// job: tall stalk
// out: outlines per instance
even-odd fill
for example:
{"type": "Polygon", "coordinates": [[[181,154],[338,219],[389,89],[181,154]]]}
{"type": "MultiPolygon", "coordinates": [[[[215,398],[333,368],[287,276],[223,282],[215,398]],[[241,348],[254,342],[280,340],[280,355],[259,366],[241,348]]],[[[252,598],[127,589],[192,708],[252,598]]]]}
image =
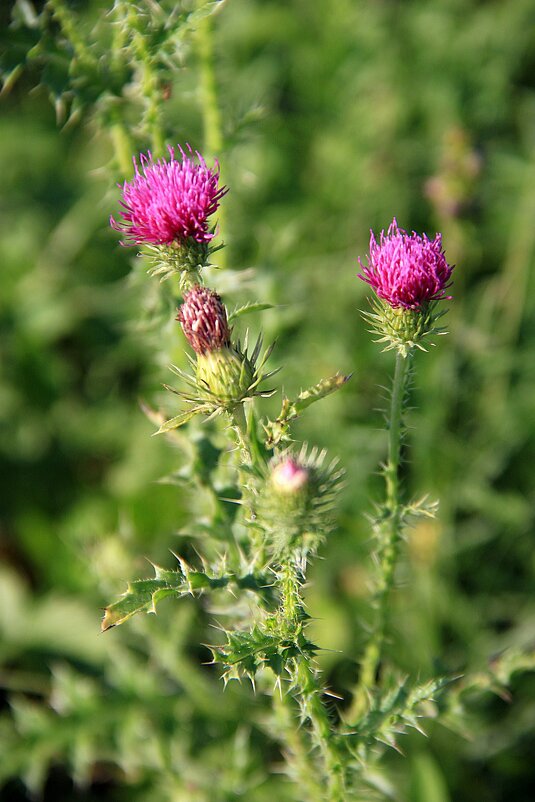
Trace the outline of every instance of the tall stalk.
{"type": "Polygon", "coordinates": [[[47,4],[52,11],[53,16],[60,26],[63,34],[69,42],[76,58],[80,61],[81,64],[91,69],[95,67],[95,59],[86,41],[80,33],[76,23],[76,18],[72,13],[67,3],[62,0],[48,0],[47,4]]]}
{"type": "Polygon", "coordinates": [[[200,63],[200,83],[204,134],[205,152],[214,157],[218,157],[221,153],[223,146],[221,115],[219,107],[214,58],[213,35],[213,22],[211,16],[205,16],[199,23],[196,31],[197,45],[200,63]]]}
{"type": "Polygon", "coordinates": [[[410,352],[406,357],[398,350],[396,357],[395,369],[389,413],[387,421],[388,439],[388,458],[384,469],[385,487],[384,519],[379,525],[379,572],[375,598],[376,614],[375,627],[367,644],[361,664],[361,673],[350,716],[356,719],[365,712],[370,692],[374,689],[384,644],[389,595],[394,582],[394,575],[398,557],[402,523],[401,519],[402,505],[400,483],[400,467],[403,432],[402,416],[411,356],[410,352]]]}
{"type": "MultiPolygon", "coordinates": [[[[215,65],[213,40],[214,36],[213,20],[211,16],[206,16],[199,21],[196,33],[196,39],[200,70],[199,74],[200,84],[201,105],[205,151],[212,158],[220,158],[224,146],[221,116],[219,104],[215,65]]],[[[224,248],[218,252],[217,260],[219,267],[223,268],[227,266],[226,252],[224,248]]],[[[219,209],[218,229],[224,231],[223,218],[224,211],[219,209]]]]}
{"type": "Polygon", "coordinates": [[[131,35],[132,49],[141,70],[141,90],[145,99],[145,107],[144,122],[151,140],[151,149],[154,155],[163,156],[165,149],[165,138],[162,121],[162,99],[158,73],[148,45],[143,18],[134,3],[126,4],[126,19],[131,35]]]}

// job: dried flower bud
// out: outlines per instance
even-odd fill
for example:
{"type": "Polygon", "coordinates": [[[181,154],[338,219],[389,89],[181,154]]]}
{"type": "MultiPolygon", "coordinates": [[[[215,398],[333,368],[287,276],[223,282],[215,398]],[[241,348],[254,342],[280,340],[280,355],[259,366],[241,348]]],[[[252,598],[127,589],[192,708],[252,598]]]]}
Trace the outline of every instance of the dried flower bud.
{"type": "Polygon", "coordinates": [[[219,295],[210,289],[197,285],[184,294],[184,302],[178,311],[177,319],[180,323],[188,341],[197,354],[202,354],[221,349],[230,344],[230,330],[228,324],[226,309],[219,295]]]}

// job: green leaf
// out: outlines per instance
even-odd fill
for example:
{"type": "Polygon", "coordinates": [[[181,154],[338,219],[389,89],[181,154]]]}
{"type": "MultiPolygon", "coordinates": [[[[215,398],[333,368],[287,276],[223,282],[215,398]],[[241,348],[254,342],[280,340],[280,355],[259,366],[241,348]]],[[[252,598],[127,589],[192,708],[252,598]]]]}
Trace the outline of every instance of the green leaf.
{"type": "Polygon", "coordinates": [[[414,757],[412,761],[411,770],[410,802],[450,802],[450,798],[442,771],[437,763],[431,755],[432,754],[422,752],[414,757]]]}
{"type": "Polygon", "coordinates": [[[279,676],[299,657],[305,655],[311,658],[318,649],[306,636],[300,621],[294,632],[281,631],[280,622],[275,614],[260,624],[255,624],[250,632],[234,631],[225,631],[227,641],[224,645],[210,647],[213,654],[213,662],[223,666],[223,681],[247,677],[253,680],[257,672],[264,666],[268,666],[279,676]]]}
{"type": "Polygon", "coordinates": [[[168,432],[178,428],[184,425],[196,415],[203,411],[203,407],[195,407],[185,411],[163,423],[155,434],[159,434],[168,432]]]}
{"type": "Polygon", "coordinates": [[[293,403],[296,415],[300,414],[305,408],[341,388],[351,377],[351,375],[343,375],[338,373],[333,376],[322,380],[317,384],[307,390],[301,392],[293,403]]]}
{"type": "Polygon", "coordinates": [[[189,591],[180,573],[176,572],[177,584],[174,588],[162,580],[139,580],[128,584],[127,591],[120,600],[106,608],[101,627],[102,631],[106,631],[112,627],[123,623],[138,612],[156,612],[156,605],[163,599],[170,596],[180,597],[189,591]]]}
{"type": "Polygon", "coordinates": [[[236,309],[228,316],[228,320],[229,324],[233,322],[240,317],[244,315],[256,312],[262,311],[273,308],[273,305],[271,304],[257,302],[255,303],[251,302],[244,305],[236,309]]]}
{"type": "Polygon", "coordinates": [[[180,571],[170,570],[154,565],[155,577],[151,579],[141,579],[128,583],[127,590],[118,601],[106,607],[101,626],[102,632],[123,623],[137,613],[156,613],[156,607],[159,602],[168,597],[180,598],[185,595],[211,590],[222,589],[232,584],[239,589],[253,591],[269,600],[271,595],[271,584],[267,576],[248,574],[242,576],[231,574],[212,577],[203,572],[193,569],[179,556],[180,571]]]}
{"type": "Polygon", "coordinates": [[[412,683],[408,678],[402,680],[393,675],[387,679],[387,687],[373,698],[370,710],[351,727],[351,732],[347,733],[348,744],[361,759],[366,759],[374,742],[399,750],[397,743],[398,737],[411,728],[423,733],[419,719],[436,716],[436,704],[441,701],[448,686],[459,680],[459,676],[441,677],[422,683],[412,683]]]}
{"type": "Polygon", "coordinates": [[[281,412],[275,422],[269,420],[265,427],[267,437],[266,444],[268,448],[273,448],[280,443],[289,441],[288,433],[290,424],[296,418],[309,406],[341,388],[352,376],[338,373],[333,376],[322,380],[312,387],[300,392],[295,400],[284,399],[281,412]]]}

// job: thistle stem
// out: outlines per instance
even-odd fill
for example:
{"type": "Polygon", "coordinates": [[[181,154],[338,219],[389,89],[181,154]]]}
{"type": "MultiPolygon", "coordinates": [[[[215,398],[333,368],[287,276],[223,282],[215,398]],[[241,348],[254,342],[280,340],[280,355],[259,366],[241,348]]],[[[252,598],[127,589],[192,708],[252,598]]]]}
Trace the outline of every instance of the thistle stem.
{"type": "Polygon", "coordinates": [[[151,139],[151,148],[153,153],[159,156],[163,155],[165,147],[165,139],[162,127],[162,96],[159,84],[159,80],[152,55],[149,48],[145,31],[145,23],[139,14],[135,4],[131,3],[127,5],[127,23],[131,32],[132,50],[139,63],[142,72],[141,89],[144,96],[146,105],[144,117],[144,122],[151,139]]]}
{"type": "Polygon", "coordinates": [[[301,595],[301,585],[297,569],[289,559],[281,566],[280,579],[280,588],[281,600],[280,609],[281,627],[285,632],[285,637],[294,640],[298,652],[290,669],[292,692],[302,712],[302,716],[309,721],[312,744],[321,752],[326,790],[325,802],[344,802],[344,781],[341,757],[327,710],[321,698],[323,691],[316,671],[311,663],[310,657],[299,647],[306,616],[301,595]]]}
{"type": "Polygon", "coordinates": [[[110,134],[114,150],[116,162],[123,178],[129,178],[133,172],[133,165],[132,158],[133,148],[131,139],[123,123],[117,118],[110,127],[110,134]]]}
{"type": "Polygon", "coordinates": [[[213,23],[209,15],[199,21],[196,33],[198,50],[200,62],[200,78],[205,149],[213,157],[220,155],[223,145],[221,118],[218,102],[218,97],[214,61],[213,34],[213,23]]]}
{"type": "Polygon", "coordinates": [[[65,37],[68,39],[76,57],[81,64],[93,68],[95,67],[95,59],[86,43],[80,35],[76,17],[72,13],[67,4],[60,0],[48,0],[47,4],[51,9],[54,17],[59,24],[65,37]]]}
{"type": "Polygon", "coordinates": [[[232,426],[236,435],[237,443],[243,463],[251,466],[252,460],[252,456],[249,441],[247,422],[243,403],[238,403],[231,413],[232,426]]]}
{"type": "Polygon", "coordinates": [[[410,365],[410,352],[406,357],[397,352],[388,423],[388,459],[384,470],[386,495],[384,507],[386,516],[380,526],[379,559],[379,572],[375,600],[377,610],[375,627],[367,644],[361,664],[361,674],[349,716],[353,720],[359,718],[367,709],[369,697],[376,685],[378,669],[382,656],[385,634],[389,595],[393,585],[401,537],[401,516],[402,506],[399,474],[403,428],[402,419],[405,394],[410,365]]]}
{"type": "Polygon", "coordinates": [[[323,790],[315,775],[315,770],[311,763],[310,749],[305,737],[306,735],[296,719],[295,705],[291,694],[283,690],[280,694],[275,692],[273,698],[273,703],[276,725],[286,752],[285,758],[292,770],[292,774],[302,791],[302,798],[308,802],[323,802],[324,798],[323,790]]]}
{"type": "MultiPolygon", "coordinates": [[[[261,458],[255,445],[249,426],[243,403],[239,403],[234,409],[231,414],[232,427],[236,436],[237,445],[240,452],[240,464],[238,471],[241,486],[245,487],[250,476],[247,471],[251,468],[258,468],[261,458]]],[[[265,538],[263,532],[254,528],[250,528],[250,555],[253,559],[252,563],[253,567],[264,568],[266,561],[266,555],[265,538]]],[[[248,518],[253,519],[254,511],[251,499],[249,499],[248,518]]],[[[254,427],[254,417],[250,424],[254,427]]]]}
{"type": "MultiPolygon", "coordinates": [[[[203,121],[205,152],[214,158],[220,157],[223,147],[223,137],[214,60],[213,33],[213,22],[211,16],[207,16],[200,20],[196,32],[197,51],[199,56],[200,76],[200,87],[203,121]]],[[[225,249],[220,249],[217,258],[218,266],[223,269],[226,265],[226,254],[225,249]]],[[[222,207],[218,211],[219,217],[218,226],[219,232],[224,231],[223,218],[224,211],[222,207]]]]}

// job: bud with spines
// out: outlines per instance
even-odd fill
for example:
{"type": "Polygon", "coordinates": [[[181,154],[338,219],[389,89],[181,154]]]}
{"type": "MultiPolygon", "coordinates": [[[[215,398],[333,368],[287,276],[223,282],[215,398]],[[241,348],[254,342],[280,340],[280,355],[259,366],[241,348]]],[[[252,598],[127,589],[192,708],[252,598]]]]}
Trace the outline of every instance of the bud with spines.
{"type": "Polygon", "coordinates": [[[246,342],[242,348],[239,341],[232,341],[226,308],[217,292],[196,284],[184,294],[184,302],[178,311],[177,319],[180,323],[187,339],[196,354],[196,359],[190,359],[196,375],[190,375],[173,366],[173,370],[187,385],[189,389],[184,391],[168,388],[191,405],[189,409],[161,425],[159,432],[166,432],[181,426],[198,413],[214,415],[224,412],[233,413],[240,404],[255,396],[269,396],[275,391],[259,389],[261,382],[273,375],[276,371],[264,373],[263,368],[273,349],[269,347],[260,357],[262,338],[258,338],[255,346],[249,355],[246,342]]]}
{"type": "Polygon", "coordinates": [[[226,309],[219,295],[215,292],[203,286],[196,285],[184,294],[184,302],[178,311],[177,318],[189,343],[198,356],[202,356],[210,352],[230,347],[230,341],[231,331],[229,327],[226,309]]]}
{"type": "Polygon", "coordinates": [[[200,388],[206,390],[219,406],[229,411],[246,398],[254,381],[254,368],[247,356],[231,343],[231,331],[228,324],[227,311],[219,295],[206,287],[196,285],[184,295],[184,302],[178,312],[177,320],[181,323],[185,336],[197,355],[196,370],[196,377],[200,388]]]}
{"type": "Polygon", "coordinates": [[[291,554],[297,555],[300,560],[306,560],[307,556],[315,552],[323,539],[334,527],[334,513],[336,498],[341,487],[343,473],[336,459],[326,463],[326,452],[313,448],[309,453],[306,445],[296,454],[286,451],[272,458],[259,489],[255,506],[256,522],[265,534],[267,547],[275,559],[285,560],[291,554]]]}

